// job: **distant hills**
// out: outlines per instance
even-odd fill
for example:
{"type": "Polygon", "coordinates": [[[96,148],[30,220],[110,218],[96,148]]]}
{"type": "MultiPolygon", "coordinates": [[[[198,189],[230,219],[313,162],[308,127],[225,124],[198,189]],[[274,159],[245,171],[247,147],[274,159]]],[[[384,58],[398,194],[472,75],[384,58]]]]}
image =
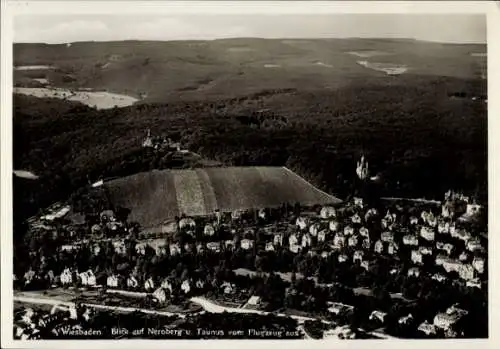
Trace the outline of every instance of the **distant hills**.
{"type": "Polygon", "coordinates": [[[15,66],[38,65],[50,65],[55,69],[37,70],[17,70],[14,75],[16,85],[21,86],[31,79],[48,79],[53,86],[75,88],[81,87],[105,90],[140,98],[145,102],[167,102],[205,98],[216,99],[243,96],[265,90],[294,88],[309,91],[329,89],[334,90],[353,83],[370,80],[385,84],[394,79],[407,79],[408,75],[429,76],[442,76],[471,79],[480,79],[486,75],[486,57],[477,54],[486,52],[486,45],[476,44],[444,44],[410,40],[368,39],[273,39],[242,38],[205,41],[164,41],[77,42],[70,44],[14,44],[14,62],[15,66]],[[407,67],[404,73],[397,76],[389,76],[383,71],[368,68],[358,64],[359,60],[368,61],[368,66],[407,67]],[[370,52],[369,57],[357,57],[354,53],[370,52]]]}

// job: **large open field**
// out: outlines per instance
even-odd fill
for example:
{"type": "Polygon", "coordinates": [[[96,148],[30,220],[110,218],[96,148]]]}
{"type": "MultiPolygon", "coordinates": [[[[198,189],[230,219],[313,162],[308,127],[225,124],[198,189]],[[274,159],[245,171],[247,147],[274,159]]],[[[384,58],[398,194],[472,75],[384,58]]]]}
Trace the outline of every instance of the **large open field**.
{"type": "Polygon", "coordinates": [[[113,205],[125,207],[131,209],[130,219],[137,221],[146,227],[155,225],[182,214],[192,216],[213,214],[217,208],[225,213],[240,209],[253,209],[279,206],[284,203],[292,203],[299,202],[305,205],[326,204],[334,204],[340,202],[340,200],[319,190],[303,179],[288,169],[280,167],[222,167],[191,170],[168,170],[147,172],[113,180],[104,184],[107,189],[113,205]]]}

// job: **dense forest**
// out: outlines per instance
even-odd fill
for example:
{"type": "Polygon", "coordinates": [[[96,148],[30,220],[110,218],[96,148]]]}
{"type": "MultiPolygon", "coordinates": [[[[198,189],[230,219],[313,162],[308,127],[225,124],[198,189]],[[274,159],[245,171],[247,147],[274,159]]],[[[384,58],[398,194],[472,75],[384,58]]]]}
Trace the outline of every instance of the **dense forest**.
{"type": "Polygon", "coordinates": [[[190,150],[206,158],[228,165],[267,165],[286,166],[324,190],[341,198],[351,195],[357,160],[362,153],[368,158],[372,175],[378,174],[381,179],[380,189],[383,195],[434,198],[442,198],[443,193],[451,188],[463,191],[486,203],[487,189],[487,104],[481,99],[449,97],[467,90],[468,95],[484,95],[484,83],[476,80],[406,75],[385,83],[354,84],[336,91],[302,92],[294,89],[270,90],[243,97],[213,101],[197,101],[162,104],[140,104],[120,109],[98,110],[73,102],[14,95],[14,168],[34,171],[40,178],[26,187],[25,179],[15,179],[16,214],[28,215],[54,201],[67,198],[73,191],[99,178],[126,175],[155,168],[193,167],[201,164],[172,158],[172,154],[145,150],[140,146],[148,128],[156,136],[167,136],[179,140],[190,150]]]}

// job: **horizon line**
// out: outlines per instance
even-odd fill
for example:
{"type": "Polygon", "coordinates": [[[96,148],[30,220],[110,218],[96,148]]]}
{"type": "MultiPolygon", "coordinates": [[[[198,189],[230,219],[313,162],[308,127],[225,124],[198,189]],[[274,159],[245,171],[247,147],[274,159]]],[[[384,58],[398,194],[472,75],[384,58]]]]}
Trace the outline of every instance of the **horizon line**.
{"type": "Polygon", "coordinates": [[[55,43],[41,42],[13,42],[13,45],[25,44],[48,45],[60,45],[88,43],[101,43],[124,42],[183,42],[187,41],[196,42],[203,42],[242,39],[240,40],[323,40],[376,40],[399,41],[409,41],[429,43],[439,44],[460,45],[487,45],[487,42],[471,41],[460,42],[454,41],[439,41],[418,39],[409,37],[392,38],[390,37],[316,37],[249,37],[242,36],[244,37],[231,37],[206,39],[208,38],[200,39],[168,39],[164,40],[150,39],[128,39],[106,40],[87,40],[64,42],[55,43]]]}

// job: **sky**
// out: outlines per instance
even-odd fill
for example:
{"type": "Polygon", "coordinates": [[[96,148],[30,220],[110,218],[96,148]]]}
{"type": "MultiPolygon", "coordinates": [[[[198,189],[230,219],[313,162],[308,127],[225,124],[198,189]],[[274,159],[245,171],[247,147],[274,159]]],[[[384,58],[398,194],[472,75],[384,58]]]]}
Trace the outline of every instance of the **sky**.
{"type": "Polygon", "coordinates": [[[348,37],[375,38],[408,38],[428,41],[458,43],[486,43],[486,15],[440,14],[359,14],[255,15],[216,15],[212,14],[196,15],[142,15],[138,16],[122,15],[39,15],[19,15],[14,18],[14,42],[63,43],[82,41],[155,40],[208,40],[221,38],[242,37],[285,38],[344,38],[348,37]]]}

